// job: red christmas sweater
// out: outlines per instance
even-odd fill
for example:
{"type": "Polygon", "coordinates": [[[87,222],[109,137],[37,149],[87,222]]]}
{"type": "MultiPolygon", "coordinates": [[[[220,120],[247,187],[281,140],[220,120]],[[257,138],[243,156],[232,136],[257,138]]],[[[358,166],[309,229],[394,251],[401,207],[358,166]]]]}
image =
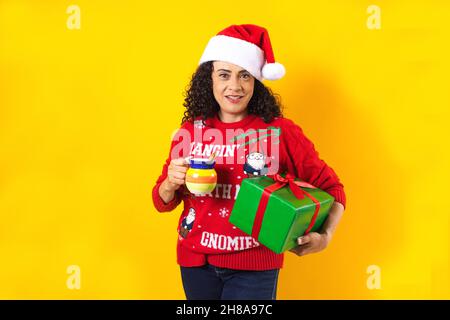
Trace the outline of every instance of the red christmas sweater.
{"type": "Polygon", "coordinates": [[[289,119],[278,117],[268,124],[256,115],[248,115],[242,120],[231,123],[223,123],[217,115],[204,121],[197,119],[193,122],[185,122],[172,139],[170,154],[154,187],[152,195],[155,208],[160,212],[173,211],[183,200],[184,208],[178,222],[177,263],[184,267],[200,266],[207,263],[220,267],[244,270],[265,270],[282,268],[284,255],[275,253],[231,224],[228,220],[240,187],[242,179],[252,176],[289,172],[302,180],[314,185],[330,194],[345,207],[346,203],[343,185],[334,171],[321,159],[313,144],[304,134],[301,128],[289,119]],[[208,158],[212,152],[216,153],[216,159],[217,185],[212,192],[203,196],[194,196],[183,186],[176,191],[174,199],[166,204],[161,198],[158,191],[161,183],[166,179],[170,160],[181,157],[208,158]]]}

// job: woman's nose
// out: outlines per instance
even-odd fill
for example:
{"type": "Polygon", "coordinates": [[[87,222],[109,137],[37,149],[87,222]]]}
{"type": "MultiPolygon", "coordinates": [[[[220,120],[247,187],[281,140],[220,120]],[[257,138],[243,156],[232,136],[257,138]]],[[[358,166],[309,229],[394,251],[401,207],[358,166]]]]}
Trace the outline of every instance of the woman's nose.
{"type": "Polygon", "coordinates": [[[230,89],[237,91],[241,91],[242,89],[241,82],[240,84],[240,79],[235,77],[231,77],[229,85],[230,89]]]}

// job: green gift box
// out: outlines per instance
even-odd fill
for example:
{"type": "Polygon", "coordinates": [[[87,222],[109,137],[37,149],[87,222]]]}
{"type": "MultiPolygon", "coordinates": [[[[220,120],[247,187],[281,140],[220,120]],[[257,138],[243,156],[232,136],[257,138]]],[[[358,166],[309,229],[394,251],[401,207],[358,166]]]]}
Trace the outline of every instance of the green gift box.
{"type": "Polygon", "coordinates": [[[325,220],[334,201],[333,197],[327,193],[305,182],[300,181],[289,174],[285,176],[277,175],[255,177],[243,179],[239,192],[230,216],[229,221],[244,232],[252,236],[261,243],[276,253],[281,253],[297,246],[297,238],[307,233],[319,230],[325,220]]]}

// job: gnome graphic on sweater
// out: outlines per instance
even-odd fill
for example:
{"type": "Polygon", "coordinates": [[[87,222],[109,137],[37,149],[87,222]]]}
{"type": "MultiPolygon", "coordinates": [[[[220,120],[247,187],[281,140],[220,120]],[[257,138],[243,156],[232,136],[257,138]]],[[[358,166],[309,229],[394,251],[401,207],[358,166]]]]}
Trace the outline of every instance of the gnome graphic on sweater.
{"type": "Polygon", "coordinates": [[[243,167],[244,173],[248,175],[248,177],[258,176],[262,175],[266,175],[268,171],[268,167],[266,163],[266,156],[263,154],[259,152],[253,152],[246,156],[246,162],[243,167]]]}
{"type": "Polygon", "coordinates": [[[190,208],[188,214],[182,221],[179,234],[184,238],[186,238],[188,234],[191,230],[194,224],[196,214],[194,208],[190,208]]]}

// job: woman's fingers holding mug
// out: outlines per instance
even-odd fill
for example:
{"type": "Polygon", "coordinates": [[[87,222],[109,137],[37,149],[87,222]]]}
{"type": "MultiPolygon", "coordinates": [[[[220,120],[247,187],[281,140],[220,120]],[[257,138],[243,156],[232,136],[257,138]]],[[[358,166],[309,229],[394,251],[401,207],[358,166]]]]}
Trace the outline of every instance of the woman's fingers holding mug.
{"type": "Polygon", "coordinates": [[[185,159],[186,158],[179,158],[171,160],[171,165],[183,167],[187,167],[187,163],[185,159]]]}
{"type": "Polygon", "coordinates": [[[178,158],[180,159],[176,159],[172,160],[169,166],[169,170],[172,170],[176,172],[186,173],[188,169],[188,165],[185,163],[183,158],[178,158]]]}
{"type": "Polygon", "coordinates": [[[178,188],[180,186],[185,184],[186,175],[188,168],[189,170],[189,166],[186,162],[186,158],[178,158],[176,159],[172,159],[169,165],[168,170],[168,180],[170,183],[178,188]]]}
{"type": "Polygon", "coordinates": [[[185,173],[174,170],[171,170],[168,174],[170,177],[182,180],[184,180],[186,175],[185,173]]]}
{"type": "Polygon", "coordinates": [[[171,179],[169,176],[169,182],[175,185],[180,186],[184,184],[185,182],[185,180],[184,179],[180,179],[172,177],[171,179]]]}
{"type": "Polygon", "coordinates": [[[178,187],[184,184],[185,182],[185,174],[173,171],[174,170],[169,170],[167,179],[169,183],[178,189],[178,187]]]}
{"type": "Polygon", "coordinates": [[[182,166],[175,166],[174,165],[173,170],[177,172],[184,173],[185,175],[186,171],[187,173],[188,167],[182,166]]]}

